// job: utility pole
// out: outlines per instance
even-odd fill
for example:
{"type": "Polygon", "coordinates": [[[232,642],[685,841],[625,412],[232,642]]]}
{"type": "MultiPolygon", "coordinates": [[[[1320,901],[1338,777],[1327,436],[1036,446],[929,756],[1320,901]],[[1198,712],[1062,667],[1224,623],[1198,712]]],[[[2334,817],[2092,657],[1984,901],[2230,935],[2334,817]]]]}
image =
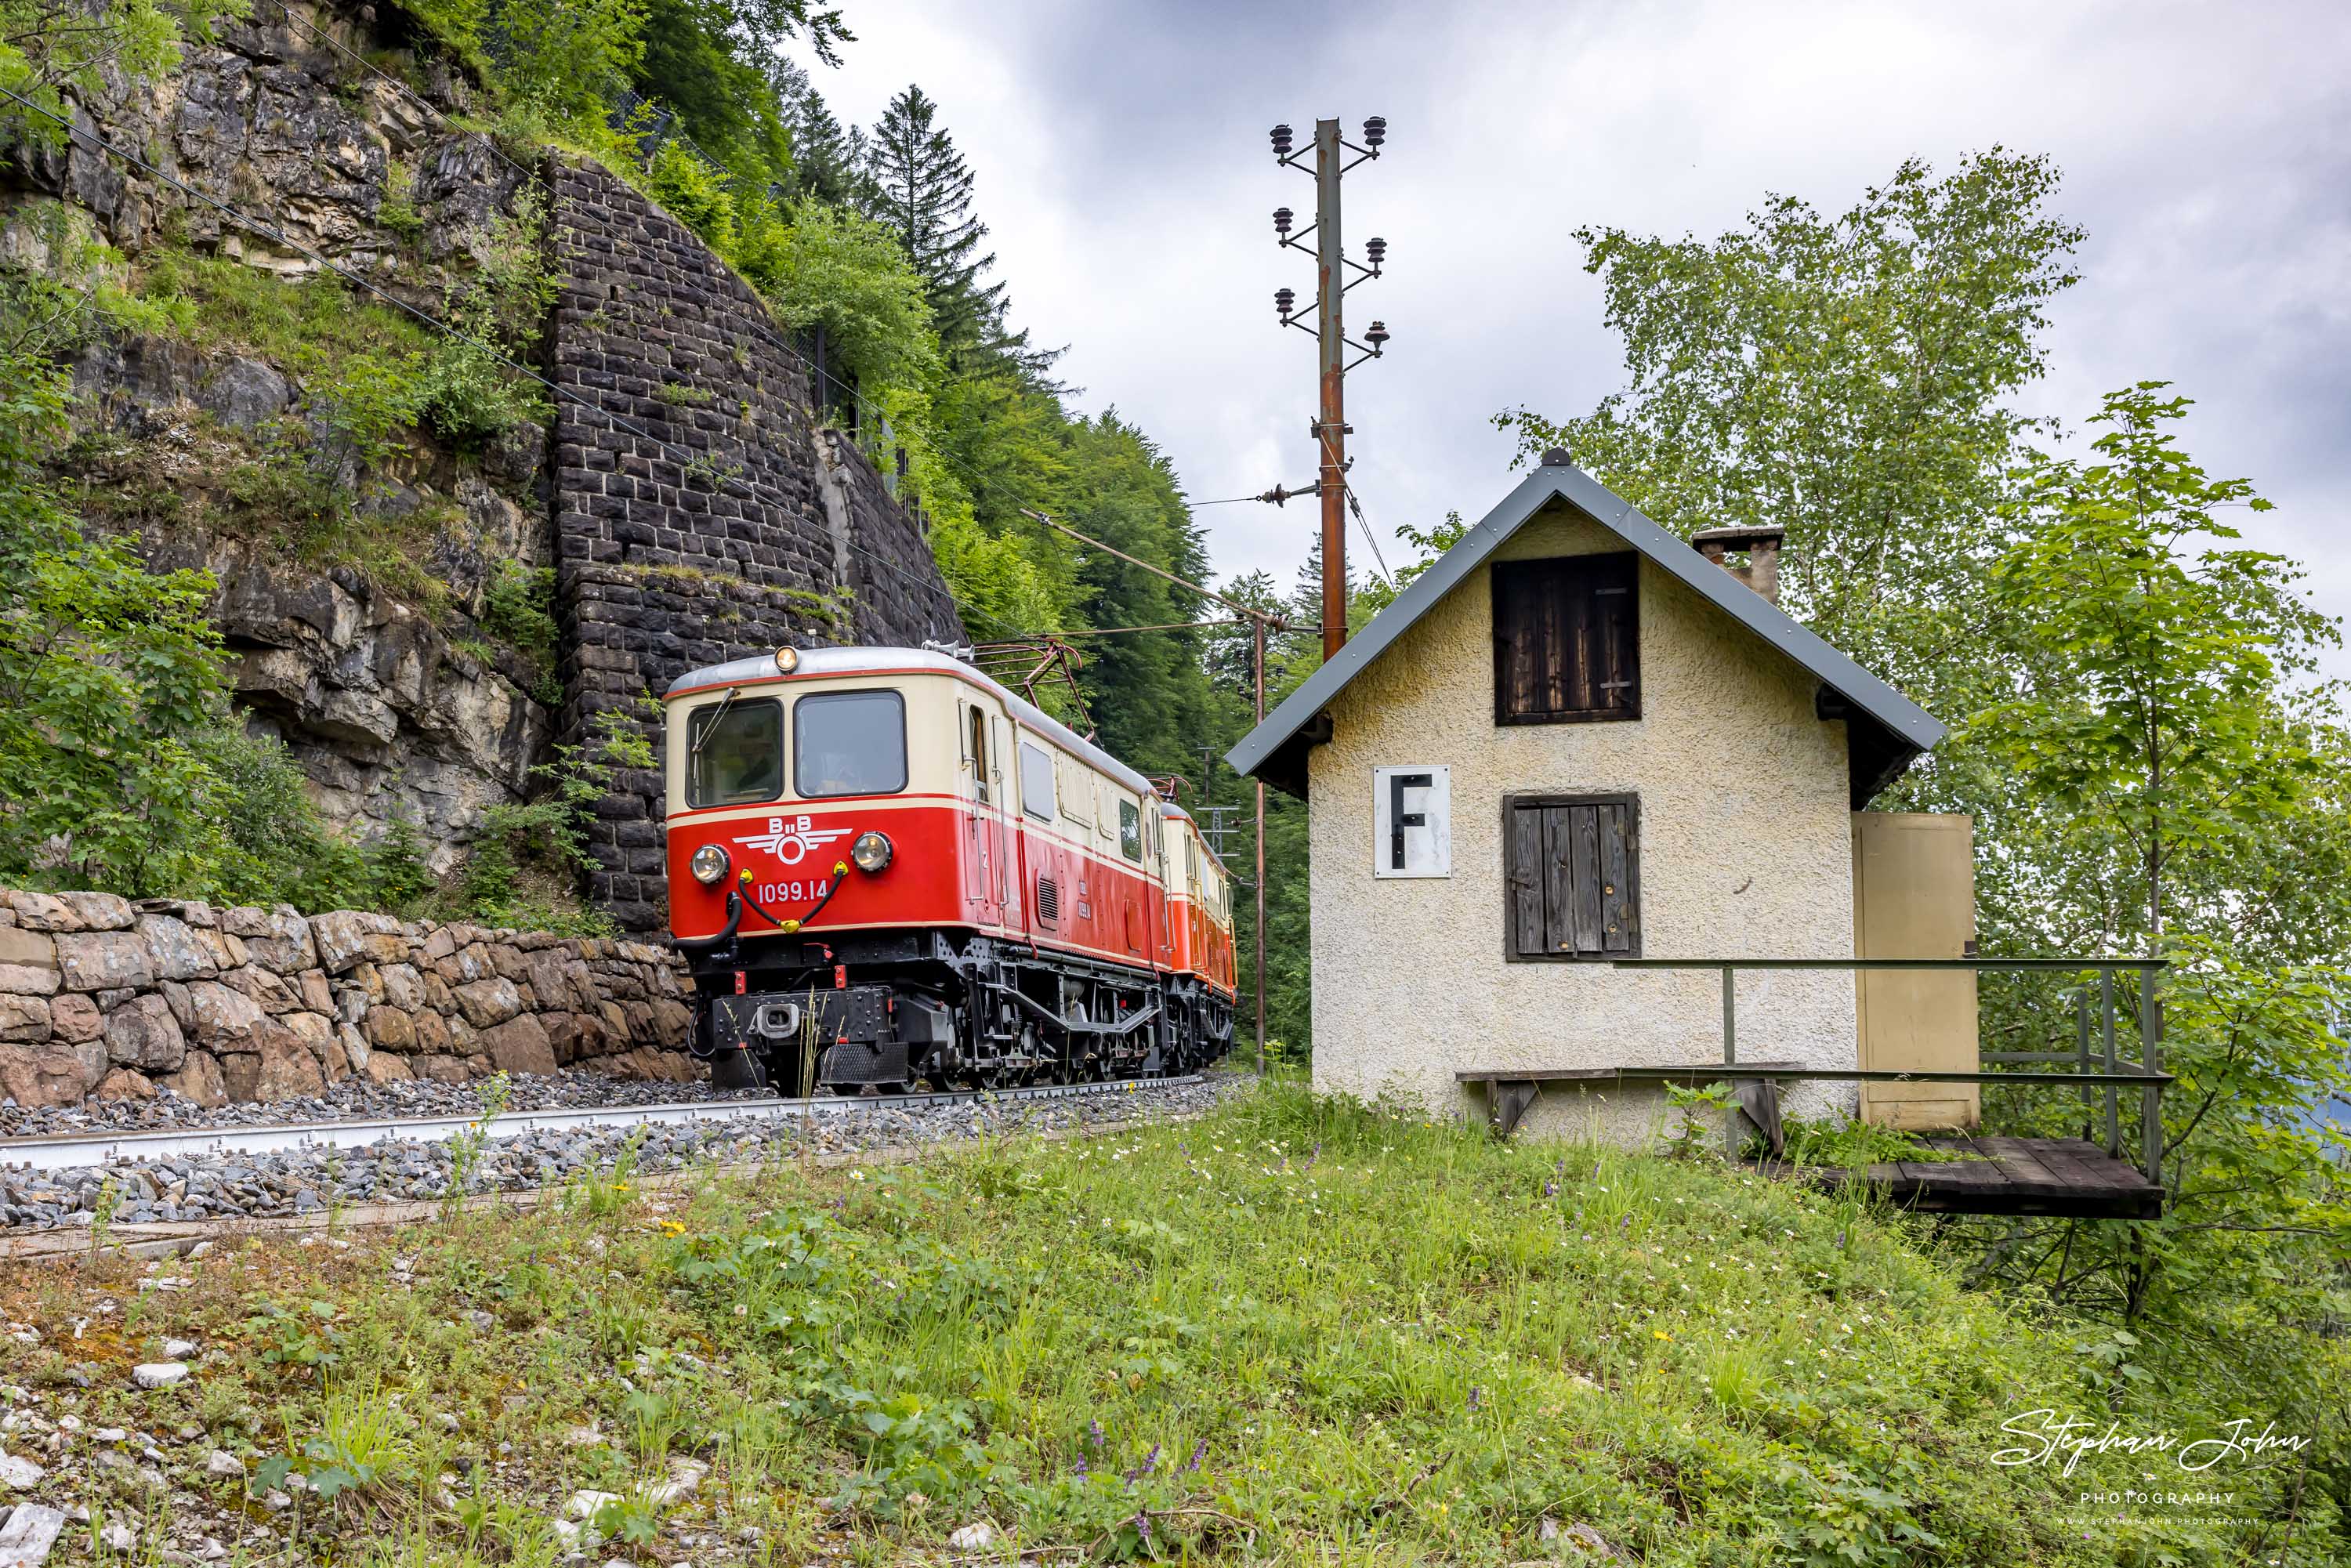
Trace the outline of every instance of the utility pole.
{"type": "Polygon", "coordinates": [[[1320,415],[1315,427],[1320,447],[1319,482],[1322,508],[1322,611],[1323,655],[1326,662],[1336,655],[1346,639],[1347,617],[1343,494],[1347,469],[1345,461],[1344,380],[1346,348],[1343,326],[1343,259],[1340,181],[1341,148],[1338,121],[1334,119],[1316,121],[1318,357],[1320,415]]]}
{"type": "MultiPolygon", "coordinates": [[[[1318,476],[1313,487],[1322,502],[1322,646],[1325,661],[1336,655],[1346,641],[1348,602],[1344,535],[1349,464],[1345,455],[1344,376],[1365,359],[1379,358],[1390,335],[1382,321],[1374,320],[1361,345],[1345,337],[1343,295],[1358,281],[1380,276],[1386,243],[1376,236],[1366,243],[1367,266],[1351,260],[1343,250],[1341,189],[1343,175],[1364,162],[1377,158],[1385,136],[1385,119],[1373,116],[1364,123],[1362,146],[1345,141],[1335,118],[1316,121],[1312,170],[1318,191],[1315,220],[1309,229],[1292,236],[1293,213],[1284,206],[1272,214],[1278,244],[1304,251],[1307,234],[1315,236],[1317,294],[1312,328],[1294,309],[1294,291],[1280,288],[1275,297],[1280,324],[1312,331],[1318,340],[1319,413],[1310,427],[1319,447],[1318,476]],[[1362,356],[1350,362],[1351,349],[1362,356]],[[1349,267],[1362,276],[1350,280],[1349,267]]],[[[1306,170],[1302,155],[1292,151],[1292,129],[1283,123],[1270,133],[1278,164],[1306,170]]],[[[1291,493],[1279,487],[1260,498],[1279,502],[1291,493]]]]}
{"type": "MultiPolygon", "coordinates": [[[[1255,779],[1255,860],[1254,895],[1255,983],[1254,987],[1256,1070],[1261,1079],[1265,1067],[1265,1028],[1266,915],[1267,905],[1265,831],[1267,822],[1265,785],[1261,778],[1255,779]]],[[[1266,620],[1262,615],[1252,617],[1255,722],[1261,726],[1265,716],[1265,645],[1266,620]]]]}

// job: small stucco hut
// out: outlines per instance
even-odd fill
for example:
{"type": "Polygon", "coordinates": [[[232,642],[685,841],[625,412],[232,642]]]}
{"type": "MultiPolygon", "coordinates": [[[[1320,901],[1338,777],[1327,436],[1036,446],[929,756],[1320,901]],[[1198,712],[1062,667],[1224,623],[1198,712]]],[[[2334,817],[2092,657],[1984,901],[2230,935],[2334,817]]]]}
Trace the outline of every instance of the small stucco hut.
{"type": "MultiPolygon", "coordinates": [[[[1609,961],[1631,956],[1850,958],[1856,955],[1856,814],[1945,733],[1936,719],[1786,614],[1775,602],[1776,532],[1674,536],[1554,453],[1231,751],[1231,765],[1310,802],[1313,1076],[1318,1088],[1371,1097],[1400,1092],[1435,1109],[1475,1111],[1457,1072],[1719,1061],[1723,1010],[1715,973],[1614,969],[1609,961]]],[[[1856,982],[1847,971],[1774,971],[1739,980],[1740,1058],[1846,1070],[1857,1065],[1856,982]]],[[[1546,1094],[1526,1122],[1531,1130],[1635,1136],[1663,1118],[1659,1094],[1546,1094]]],[[[1791,1096],[1791,1112],[1854,1103],[1850,1086],[1815,1085],[1791,1096]]]]}

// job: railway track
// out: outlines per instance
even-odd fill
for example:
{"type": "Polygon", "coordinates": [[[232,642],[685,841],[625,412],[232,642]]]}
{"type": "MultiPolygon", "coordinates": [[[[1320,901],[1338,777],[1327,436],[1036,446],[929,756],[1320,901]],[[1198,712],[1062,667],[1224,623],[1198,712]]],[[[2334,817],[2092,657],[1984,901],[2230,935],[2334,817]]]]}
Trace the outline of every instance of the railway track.
{"type": "MultiPolygon", "coordinates": [[[[235,1126],[0,1138],[0,1168],[54,1171],[205,1156],[356,1147],[385,1139],[445,1143],[481,1120],[464,1115],[355,1119],[269,1126],[235,1126]]],[[[488,1137],[495,1141],[542,1131],[705,1124],[783,1114],[841,1116],[876,1110],[967,1102],[1001,1103],[1090,1097],[1196,1083],[1200,1074],[1186,1076],[1005,1089],[925,1092],[871,1097],[784,1097],[508,1112],[489,1120],[488,1137]]]]}

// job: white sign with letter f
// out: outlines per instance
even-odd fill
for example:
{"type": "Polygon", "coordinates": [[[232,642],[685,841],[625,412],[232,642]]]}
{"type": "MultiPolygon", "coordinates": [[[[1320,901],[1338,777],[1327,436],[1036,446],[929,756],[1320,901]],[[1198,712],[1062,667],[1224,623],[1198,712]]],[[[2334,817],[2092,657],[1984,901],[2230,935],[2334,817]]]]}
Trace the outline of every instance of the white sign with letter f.
{"type": "Polygon", "coordinates": [[[1374,768],[1374,870],[1376,878],[1450,877],[1450,767],[1440,765],[1393,765],[1374,768]]]}

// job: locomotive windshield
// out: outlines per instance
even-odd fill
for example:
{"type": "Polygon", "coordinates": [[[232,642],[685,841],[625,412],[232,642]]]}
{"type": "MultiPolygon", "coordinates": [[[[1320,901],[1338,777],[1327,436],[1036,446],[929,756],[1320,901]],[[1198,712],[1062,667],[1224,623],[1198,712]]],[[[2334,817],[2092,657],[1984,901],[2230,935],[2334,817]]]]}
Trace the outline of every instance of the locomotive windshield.
{"type": "Polygon", "coordinates": [[[778,797],[782,789],[782,716],[780,704],[771,699],[718,702],[694,710],[688,724],[687,803],[695,808],[770,800],[778,797]]]}
{"type": "Polygon", "coordinates": [[[819,694],[802,697],[796,706],[796,789],[804,798],[895,793],[908,783],[904,700],[894,690],[819,694]]]}

